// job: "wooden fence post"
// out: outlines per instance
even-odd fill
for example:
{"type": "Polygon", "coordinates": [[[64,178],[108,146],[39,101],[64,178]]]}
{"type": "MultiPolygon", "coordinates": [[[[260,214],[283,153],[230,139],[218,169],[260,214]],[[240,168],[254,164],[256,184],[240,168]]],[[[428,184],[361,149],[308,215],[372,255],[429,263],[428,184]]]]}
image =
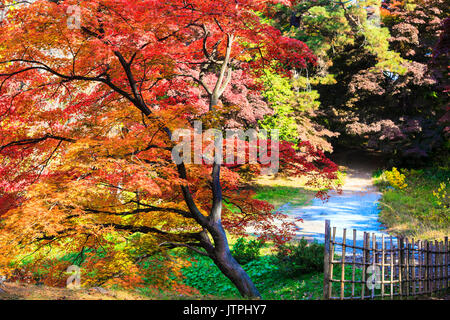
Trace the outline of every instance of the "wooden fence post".
{"type": "Polygon", "coordinates": [[[362,260],[362,276],[361,295],[361,299],[364,300],[366,295],[366,277],[367,257],[367,252],[368,234],[365,232],[364,231],[363,237],[363,241],[362,260]]]}
{"type": "MultiPolygon", "coordinates": [[[[377,259],[376,244],[376,237],[375,233],[372,233],[372,272],[375,272],[376,268],[377,259]]],[[[374,299],[375,295],[375,291],[376,283],[373,283],[372,285],[371,294],[371,298],[374,299]]],[[[370,246],[369,247],[370,249],[370,246]]]]}
{"type": "Polygon", "coordinates": [[[393,239],[391,234],[390,239],[390,299],[392,300],[394,296],[394,284],[393,286],[394,280],[394,256],[395,258],[394,252],[393,239]]]}
{"type": "Polygon", "coordinates": [[[439,289],[439,283],[438,279],[439,273],[438,274],[439,255],[439,247],[438,242],[439,241],[435,240],[434,245],[434,258],[435,256],[434,263],[434,282],[434,291],[437,293],[439,289]]]}
{"type": "Polygon", "coordinates": [[[411,260],[411,277],[412,289],[412,293],[411,293],[413,296],[416,295],[416,266],[415,251],[416,253],[415,246],[415,240],[413,237],[411,245],[411,252],[410,254],[412,259],[411,260]]]}
{"type": "Polygon", "coordinates": [[[403,278],[404,276],[403,271],[404,273],[403,267],[404,263],[403,262],[404,256],[403,249],[404,243],[403,238],[399,238],[398,241],[399,258],[398,265],[399,274],[398,278],[399,282],[399,291],[400,296],[403,296],[404,294],[404,283],[403,278]]]}
{"type": "Polygon", "coordinates": [[[423,287],[422,274],[423,276],[422,267],[422,254],[423,252],[422,243],[419,239],[418,244],[418,293],[419,295],[422,294],[423,287]]]}
{"type": "Polygon", "coordinates": [[[429,295],[432,291],[432,267],[431,269],[432,263],[432,253],[430,249],[432,248],[432,246],[428,240],[427,243],[427,250],[426,248],[427,256],[427,292],[429,295]]]}
{"type": "Polygon", "coordinates": [[[345,266],[346,246],[346,230],[344,227],[343,232],[342,245],[341,264],[341,274],[340,293],[340,299],[342,300],[344,299],[345,291],[345,266]]]}
{"type": "Polygon", "coordinates": [[[351,297],[352,299],[355,298],[355,284],[356,266],[356,236],[357,232],[356,229],[353,229],[353,247],[352,266],[352,286],[351,297]]]}
{"type": "Polygon", "coordinates": [[[423,288],[423,294],[427,294],[428,290],[428,249],[428,241],[426,240],[424,240],[423,245],[423,288]]]}
{"type": "Polygon", "coordinates": [[[326,299],[330,299],[329,292],[330,292],[329,287],[331,285],[329,276],[330,262],[333,258],[330,258],[331,233],[330,220],[325,220],[325,235],[324,256],[324,275],[323,294],[323,298],[326,299]]]}
{"type": "Polygon", "coordinates": [[[445,288],[447,292],[449,288],[449,250],[448,241],[448,237],[445,237],[444,248],[444,255],[445,275],[445,288]]]}
{"type": "Polygon", "coordinates": [[[436,290],[436,258],[437,256],[436,251],[436,247],[434,243],[432,242],[431,241],[432,263],[432,272],[431,270],[432,280],[432,295],[436,290]]]}
{"type": "Polygon", "coordinates": [[[406,244],[405,245],[405,249],[406,253],[404,255],[405,262],[404,273],[404,279],[406,287],[406,296],[409,296],[410,294],[410,271],[409,258],[410,260],[409,251],[410,246],[409,241],[409,240],[407,237],[405,240],[406,244]]]}
{"type": "Polygon", "coordinates": [[[385,283],[384,285],[385,279],[385,239],[383,234],[381,240],[382,241],[381,248],[382,252],[381,253],[381,299],[384,299],[385,293],[385,283]]]}
{"type": "Polygon", "coordinates": [[[445,276],[444,271],[444,261],[445,263],[444,254],[444,242],[442,241],[439,243],[440,249],[439,248],[440,254],[440,289],[443,294],[446,292],[444,292],[445,288],[444,277],[445,276]]]}

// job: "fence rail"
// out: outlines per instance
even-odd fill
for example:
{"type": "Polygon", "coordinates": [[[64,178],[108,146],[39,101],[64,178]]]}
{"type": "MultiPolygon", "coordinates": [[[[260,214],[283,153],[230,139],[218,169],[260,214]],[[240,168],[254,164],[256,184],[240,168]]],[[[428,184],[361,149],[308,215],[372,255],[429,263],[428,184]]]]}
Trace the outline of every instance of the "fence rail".
{"type": "Polygon", "coordinates": [[[424,241],[412,239],[387,237],[383,235],[377,239],[375,234],[363,233],[362,245],[358,245],[357,231],[353,229],[352,235],[348,238],[347,229],[342,229],[342,241],[336,241],[336,227],[331,228],[330,221],[326,219],[325,228],[324,280],[324,288],[323,295],[324,299],[374,299],[379,298],[383,299],[390,298],[390,299],[422,295],[442,294],[449,293],[449,283],[450,255],[448,237],[443,241],[424,241]]]}

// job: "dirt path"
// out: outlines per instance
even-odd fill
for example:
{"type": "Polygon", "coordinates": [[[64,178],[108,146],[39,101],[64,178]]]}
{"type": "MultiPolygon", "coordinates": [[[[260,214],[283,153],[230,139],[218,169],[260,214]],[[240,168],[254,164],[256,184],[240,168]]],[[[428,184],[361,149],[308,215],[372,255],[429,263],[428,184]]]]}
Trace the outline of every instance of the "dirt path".
{"type": "Polygon", "coordinates": [[[372,181],[372,173],[376,170],[383,167],[385,165],[385,161],[383,157],[377,153],[371,152],[365,152],[355,149],[348,149],[350,150],[337,151],[332,155],[332,159],[342,170],[347,172],[347,174],[343,190],[364,191],[375,191],[372,181]]]}
{"type": "Polygon", "coordinates": [[[101,288],[96,288],[73,290],[62,288],[58,288],[39,285],[33,285],[24,283],[8,282],[2,285],[0,289],[0,300],[142,300],[149,299],[135,292],[115,290],[109,290],[101,288]]]}
{"type": "Polygon", "coordinates": [[[354,229],[358,230],[361,235],[363,231],[378,234],[386,234],[382,231],[383,227],[378,220],[378,201],[381,195],[372,183],[372,174],[374,170],[383,166],[383,161],[381,157],[375,154],[366,153],[356,150],[345,150],[347,151],[337,152],[333,157],[333,161],[339,165],[341,170],[347,173],[342,190],[340,194],[334,191],[329,192],[330,198],[325,202],[319,199],[313,199],[309,205],[305,206],[296,206],[288,203],[279,208],[280,211],[294,218],[298,217],[303,218],[303,222],[295,223],[298,227],[297,237],[323,242],[324,238],[324,230],[325,220],[330,220],[332,225],[338,229],[338,235],[344,227],[349,230],[354,229]]]}

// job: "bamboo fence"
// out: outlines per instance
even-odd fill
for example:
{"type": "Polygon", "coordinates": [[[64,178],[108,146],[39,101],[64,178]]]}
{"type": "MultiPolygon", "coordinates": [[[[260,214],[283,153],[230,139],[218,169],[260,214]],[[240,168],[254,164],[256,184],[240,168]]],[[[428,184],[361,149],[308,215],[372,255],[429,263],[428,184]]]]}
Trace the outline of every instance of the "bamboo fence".
{"type": "Polygon", "coordinates": [[[341,242],[336,241],[336,227],[330,228],[330,221],[326,219],[325,228],[324,276],[324,284],[323,295],[324,299],[335,299],[339,300],[356,299],[402,299],[413,296],[449,294],[449,281],[450,257],[448,237],[443,241],[424,241],[412,239],[387,237],[383,235],[377,239],[376,234],[363,233],[362,245],[357,246],[357,231],[353,229],[352,235],[347,236],[347,230],[343,229],[341,242]],[[341,249],[340,253],[335,252],[337,248],[341,249]]]}

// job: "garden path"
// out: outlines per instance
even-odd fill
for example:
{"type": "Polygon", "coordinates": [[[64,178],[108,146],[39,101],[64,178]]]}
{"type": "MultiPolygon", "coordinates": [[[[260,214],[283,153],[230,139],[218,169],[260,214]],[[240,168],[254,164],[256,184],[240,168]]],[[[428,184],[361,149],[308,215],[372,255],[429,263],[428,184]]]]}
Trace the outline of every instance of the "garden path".
{"type": "Polygon", "coordinates": [[[282,205],[279,209],[280,212],[286,214],[295,221],[295,218],[302,218],[304,222],[296,222],[298,229],[296,234],[297,238],[304,238],[310,240],[324,241],[324,235],[325,219],[331,220],[331,226],[336,227],[336,239],[340,242],[343,228],[347,228],[347,238],[353,239],[352,229],[357,229],[357,243],[362,242],[362,236],[364,231],[380,235],[382,234],[387,235],[383,230],[383,226],[378,220],[378,215],[379,211],[378,204],[381,194],[372,183],[372,172],[378,168],[383,167],[383,161],[381,157],[375,154],[371,154],[363,153],[357,150],[345,150],[334,155],[333,160],[341,167],[345,167],[347,173],[341,193],[330,191],[328,200],[324,202],[320,199],[316,198],[312,199],[308,205],[304,206],[296,206],[289,203],[282,205]]]}

